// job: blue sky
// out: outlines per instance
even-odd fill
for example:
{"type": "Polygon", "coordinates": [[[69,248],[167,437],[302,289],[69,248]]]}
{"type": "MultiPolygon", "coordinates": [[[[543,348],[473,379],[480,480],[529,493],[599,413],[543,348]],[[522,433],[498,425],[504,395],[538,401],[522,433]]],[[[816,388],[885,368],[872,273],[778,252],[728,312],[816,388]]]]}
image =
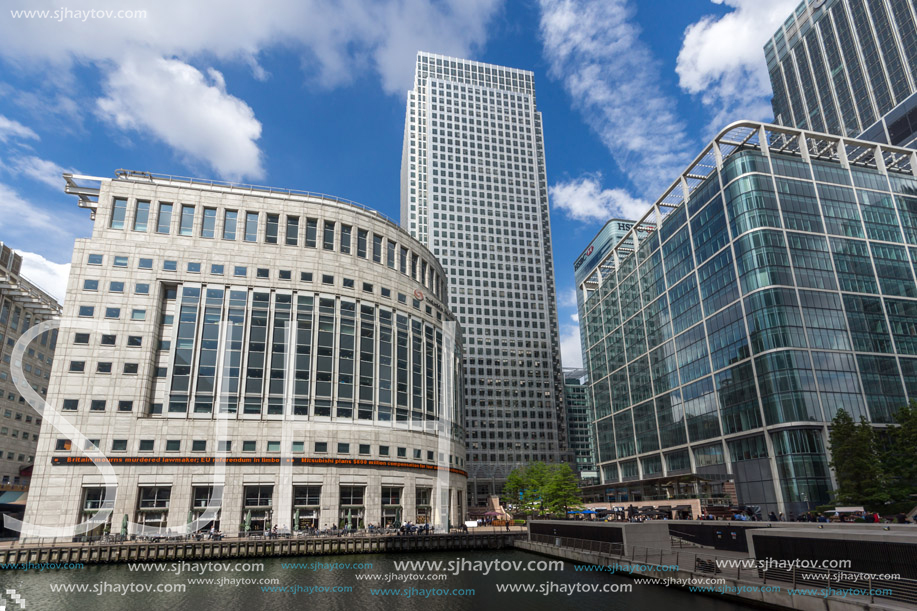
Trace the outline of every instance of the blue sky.
{"type": "Polygon", "coordinates": [[[60,11],[60,1],[6,2],[0,17],[0,240],[26,254],[25,275],[62,297],[74,239],[91,234],[89,214],[63,193],[62,171],[107,177],[122,168],[324,192],[355,200],[397,219],[405,92],[411,86],[415,53],[424,50],[535,71],[537,106],[543,112],[564,365],[580,365],[572,263],[610,216],[634,217],[648,207],[717,131],[734,119],[772,119],[762,45],[799,0],[393,0],[361,1],[275,0],[267,3],[100,0],[68,8],[70,13],[42,18],[13,15],[18,9],[60,11]],[[146,11],[140,18],[117,18],[119,11],[146,11]]]}

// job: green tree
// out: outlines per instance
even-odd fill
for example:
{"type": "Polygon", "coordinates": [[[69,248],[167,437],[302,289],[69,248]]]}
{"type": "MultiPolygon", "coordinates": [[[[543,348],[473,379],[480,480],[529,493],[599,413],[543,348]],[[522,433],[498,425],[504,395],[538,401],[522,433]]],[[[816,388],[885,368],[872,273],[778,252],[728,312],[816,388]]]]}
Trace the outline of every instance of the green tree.
{"type": "Polygon", "coordinates": [[[835,472],[838,486],[835,492],[838,502],[846,504],[864,504],[873,505],[887,503],[891,498],[885,484],[885,474],[878,450],[874,429],[869,423],[863,422],[857,424],[845,410],[841,409],[833,419],[829,437],[829,443],[831,455],[831,466],[835,472]]]}
{"type": "Polygon", "coordinates": [[[577,477],[568,463],[560,463],[551,466],[543,497],[545,501],[544,505],[549,513],[566,515],[567,511],[582,505],[582,501],[579,490],[577,477]]]}
{"type": "Polygon", "coordinates": [[[894,501],[908,501],[917,491],[917,401],[912,400],[910,404],[899,409],[895,415],[896,426],[889,427],[886,434],[882,462],[888,482],[888,490],[894,501]]]}

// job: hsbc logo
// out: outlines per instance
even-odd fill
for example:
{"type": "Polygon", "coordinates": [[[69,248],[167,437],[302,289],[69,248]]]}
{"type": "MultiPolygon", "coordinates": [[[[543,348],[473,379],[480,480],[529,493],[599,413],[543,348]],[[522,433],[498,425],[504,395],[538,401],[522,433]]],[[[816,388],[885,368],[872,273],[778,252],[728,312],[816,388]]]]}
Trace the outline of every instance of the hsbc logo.
{"type": "Polygon", "coordinates": [[[591,255],[594,250],[594,246],[592,245],[590,245],[585,253],[586,256],[591,255]]]}

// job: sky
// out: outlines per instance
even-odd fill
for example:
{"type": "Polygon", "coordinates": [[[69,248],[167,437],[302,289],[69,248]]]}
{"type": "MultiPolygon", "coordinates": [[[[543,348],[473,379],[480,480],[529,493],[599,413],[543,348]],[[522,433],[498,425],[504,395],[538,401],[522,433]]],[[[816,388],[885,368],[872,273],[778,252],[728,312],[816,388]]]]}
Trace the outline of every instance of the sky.
{"type": "Polygon", "coordinates": [[[641,216],[719,130],[737,119],[772,121],[769,84],[762,47],[800,0],[386,0],[160,1],[98,0],[66,8],[58,0],[6,1],[0,14],[0,240],[24,254],[23,275],[62,300],[74,239],[91,235],[90,214],[63,192],[63,171],[110,178],[118,168],[321,192],[357,201],[397,219],[399,215],[399,178],[406,92],[412,85],[416,53],[420,50],[534,71],[537,107],[543,114],[563,364],[570,367],[582,366],[572,265],[608,218],[641,216]],[[47,17],[21,15],[20,10],[47,11],[47,17]]]}

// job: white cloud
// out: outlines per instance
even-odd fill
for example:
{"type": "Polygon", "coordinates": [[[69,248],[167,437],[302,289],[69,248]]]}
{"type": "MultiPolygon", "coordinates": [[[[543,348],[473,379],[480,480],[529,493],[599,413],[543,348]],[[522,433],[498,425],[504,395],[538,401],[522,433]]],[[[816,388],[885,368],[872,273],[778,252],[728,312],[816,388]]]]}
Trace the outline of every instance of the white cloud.
{"type": "Polygon", "coordinates": [[[615,217],[634,220],[638,220],[651,206],[650,202],[632,196],[622,188],[602,189],[602,173],[584,174],[578,178],[552,185],[549,190],[553,207],[562,209],[572,219],[584,221],[599,221],[603,222],[615,217]]]}
{"type": "Polygon", "coordinates": [[[39,140],[38,135],[31,129],[14,120],[8,118],[0,114],[0,142],[6,143],[9,140],[14,138],[21,139],[30,139],[39,140]]]}
{"type": "Polygon", "coordinates": [[[559,291],[559,307],[577,307],[576,294],[576,288],[570,288],[559,291]]]}
{"type": "Polygon", "coordinates": [[[631,20],[634,11],[628,0],[539,0],[541,11],[540,27],[544,54],[549,63],[551,75],[560,80],[588,125],[596,132],[618,165],[642,196],[654,198],[677,177],[691,157],[690,144],[683,124],[676,114],[676,101],[662,92],[658,63],[648,46],[641,41],[639,27],[631,20]]]}
{"type": "Polygon", "coordinates": [[[36,253],[17,251],[23,258],[21,273],[25,278],[54,297],[62,304],[66,291],[71,265],[55,263],[36,253]]]}
{"type": "Polygon", "coordinates": [[[566,325],[561,325],[560,332],[561,336],[560,343],[562,363],[564,367],[568,367],[581,368],[583,365],[582,350],[580,338],[580,329],[578,325],[566,325]]]}
{"type": "Polygon", "coordinates": [[[17,233],[24,230],[30,231],[32,236],[38,234],[35,230],[43,232],[46,239],[50,233],[59,236],[65,234],[65,230],[61,228],[60,219],[51,214],[46,210],[28,201],[22,197],[10,186],[0,183],[0,218],[3,222],[4,240],[9,239],[9,234],[17,233]]]}
{"type": "Polygon", "coordinates": [[[570,317],[572,321],[578,324],[579,322],[579,315],[577,314],[571,314],[570,317]]]}
{"type": "Polygon", "coordinates": [[[763,49],[764,44],[797,5],[799,0],[710,0],[716,4],[722,4],[735,9],[720,17],[706,16],[686,29],[676,68],[680,87],[691,94],[699,95],[702,102],[714,114],[709,128],[716,131],[733,121],[742,119],[761,120],[773,120],[773,115],[770,103],[771,90],[763,49]]]}
{"type": "Polygon", "coordinates": [[[208,70],[208,78],[195,68],[180,61],[153,58],[143,61],[133,58],[125,61],[109,76],[105,85],[106,97],[97,100],[98,112],[105,119],[111,119],[122,129],[151,133],[193,162],[205,161],[222,177],[237,181],[245,177],[258,179],[264,176],[261,152],[256,143],[261,134],[261,124],[250,107],[241,100],[227,93],[222,74],[212,68],[208,70]]]}
{"type": "Polygon", "coordinates": [[[61,175],[65,172],[78,173],[77,171],[71,168],[65,168],[51,161],[42,159],[35,156],[25,156],[11,159],[8,165],[8,170],[13,171],[26,176],[43,183],[58,191],[63,189],[64,182],[61,175]]]}

